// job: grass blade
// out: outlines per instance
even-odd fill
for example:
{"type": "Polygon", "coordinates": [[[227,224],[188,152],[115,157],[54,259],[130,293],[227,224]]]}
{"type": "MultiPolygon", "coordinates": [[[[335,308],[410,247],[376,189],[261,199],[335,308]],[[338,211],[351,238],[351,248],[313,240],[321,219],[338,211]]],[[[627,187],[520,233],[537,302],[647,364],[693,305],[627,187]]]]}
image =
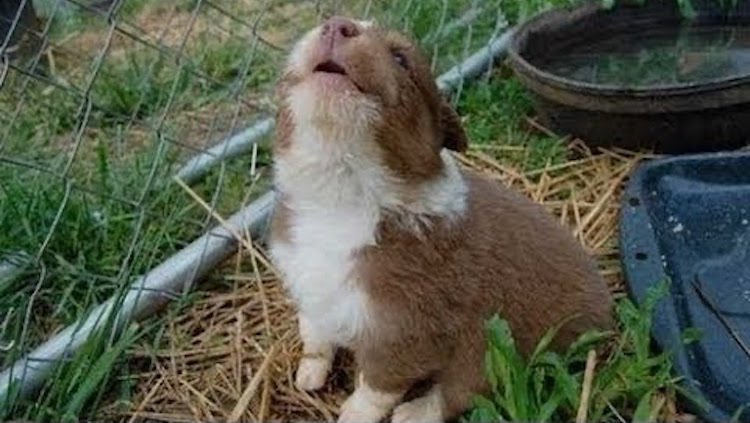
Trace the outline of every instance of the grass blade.
{"type": "Polygon", "coordinates": [[[137,325],[132,325],[126,332],[112,347],[101,355],[97,361],[93,365],[78,389],[73,395],[64,413],[64,420],[69,421],[76,421],[79,414],[88,400],[100,389],[102,383],[110,374],[115,364],[125,350],[134,341],[137,330],[137,325]]]}
{"type": "Polygon", "coordinates": [[[640,399],[636,408],[633,414],[632,423],[646,423],[650,421],[650,417],[652,412],[652,403],[653,391],[649,391],[640,399]]]}

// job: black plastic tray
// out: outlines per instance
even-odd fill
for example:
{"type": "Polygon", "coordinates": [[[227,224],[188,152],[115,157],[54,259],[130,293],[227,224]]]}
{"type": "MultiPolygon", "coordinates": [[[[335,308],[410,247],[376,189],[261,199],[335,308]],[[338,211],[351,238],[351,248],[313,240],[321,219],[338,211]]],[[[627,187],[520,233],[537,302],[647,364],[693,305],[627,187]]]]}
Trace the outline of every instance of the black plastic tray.
{"type": "MultiPolygon", "coordinates": [[[[671,282],[669,296],[659,303],[654,316],[652,333],[658,346],[673,353],[676,373],[685,377],[686,386],[708,401],[708,409],[696,411],[709,422],[727,422],[742,405],[750,404],[750,355],[742,348],[750,344],[750,152],[733,152],[695,155],[656,160],[640,166],[632,177],[623,199],[620,227],[620,247],[629,291],[635,302],[642,302],[648,289],[668,278],[671,282]],[[682,341],[682,335],[687,328],[697,328],[702,332],[699,341],[685,345],[682,341]]],[[[750,410],[745,410],[738,421],[750,422],[750,410]]]]}

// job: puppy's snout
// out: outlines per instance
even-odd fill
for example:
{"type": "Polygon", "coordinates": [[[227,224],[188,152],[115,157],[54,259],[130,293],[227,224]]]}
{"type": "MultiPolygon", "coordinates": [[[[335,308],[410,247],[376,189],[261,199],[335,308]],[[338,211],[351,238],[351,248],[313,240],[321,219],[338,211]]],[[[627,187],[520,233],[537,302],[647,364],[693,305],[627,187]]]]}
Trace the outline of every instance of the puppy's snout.
{"type": "Polygon", "coordinates": [[[347,39],[356,37],[360,34],[360,30],[354,22],[348,19],[341,17],[332,17],[325,22],[322,26],[321,33],[321,37],[327,46],[332,47],[343,42],[347,39]]]}

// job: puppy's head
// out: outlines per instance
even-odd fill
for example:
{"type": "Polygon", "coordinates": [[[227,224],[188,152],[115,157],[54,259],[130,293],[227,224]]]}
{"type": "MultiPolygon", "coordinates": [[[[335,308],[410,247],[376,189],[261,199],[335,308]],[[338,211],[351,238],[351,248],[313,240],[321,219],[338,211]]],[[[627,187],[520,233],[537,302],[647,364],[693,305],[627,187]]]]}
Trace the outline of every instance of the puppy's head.
{"type": "Polygon", "coordinates": [[[427,60],[411,40],[399,33],[379,27],[373,23],[334,16],[306,34],[293,48],[278,88],[280,97],[276,152],[281,154],[294,147],[295,141],[312,133],[318,134],[319,142],[343,149],[378,155],[380,161],[398,176],[413,179],[429,178],[442,170],[440,151],[445,148],[461,152],[466,146],[466,139],[457,115],[439,93],[427,60]],[[348,149],[346,143],[367,143],[366,148],[348,149]]]}

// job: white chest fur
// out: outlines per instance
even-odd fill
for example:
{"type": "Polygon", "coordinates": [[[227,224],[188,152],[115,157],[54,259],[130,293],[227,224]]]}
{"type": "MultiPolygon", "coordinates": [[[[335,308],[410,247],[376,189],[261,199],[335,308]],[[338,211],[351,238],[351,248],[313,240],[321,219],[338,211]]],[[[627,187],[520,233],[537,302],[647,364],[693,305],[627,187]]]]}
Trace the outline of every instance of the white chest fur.
{"type": "Polygon", "coordinates": [[[289,233],[290,243],[278,243],[272,246],[272,254],[284,276],[287,287],[302,314],[315,324],[316,330],[329,341],[346,347],[367,325],[367,300],[356,279],[354,252],[363,246],[374,243],[375,219],[363,210],[354,207],[332,209],[307,209],[291,218],[289,233]]]}
{"type": "Polygon", "coordinates": [[[385,186],[388,182],[380,166],[372,161],[373,154],[363,151],[371,144],[363,139],[332,139],[319,134],[312,128],[297,128],[307,136],[294,137],[294,148],[276,160],[276,182],[286,199],[285,205],[290,211],[286,242],[278,242],[271,246],[271,252],[277,265],[284,275],[285,283],[301,314],[314,324],[316,332],[329,341],[345,347],[367,326],[368,315],[367,298],[357,281],[354,255],[358,249],[375,244],[375,234],[380,215],[380,203],[390,197],[385,186]]]}

